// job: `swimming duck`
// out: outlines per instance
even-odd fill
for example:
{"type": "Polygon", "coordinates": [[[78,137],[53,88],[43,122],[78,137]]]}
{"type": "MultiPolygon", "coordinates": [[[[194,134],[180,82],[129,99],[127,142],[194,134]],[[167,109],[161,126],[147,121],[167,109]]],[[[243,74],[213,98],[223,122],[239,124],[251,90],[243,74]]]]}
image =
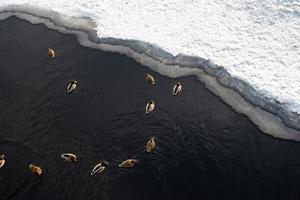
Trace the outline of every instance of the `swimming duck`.
{"type": "Polygon", "coordinates": [[[107,168],[108,166],[109,165],[107,161],[102,161],[102,162],[96,165],[93,169],[91,173],[91,175],[94,175],[100,173],[105,170],[106,166],[107,168]]]}
{"type": "Polygon", "coordinates": [[[106,167],[101,165],[103,164],[101,163],[100,163],[96,165],[93,169],[91,173],[91,175],[94,175],[100,173],[105,170],[106,167]]]}
{"type": "Polygon", "coordinates": [[[61,155],[61,159],[62,158],[69,162],[76,162],[77,160],[77,156],[75,154],[69,153],[65,153],[61,155]]]}
{"type": "Polygon", "coordinates": [[[153,137],[151,137],[148,141],[146,145],[146,148],[147,152],[151,152],[155,147],[156,145],[155,138],[153,137]]]}
{"type": "Polygon", "coordinates": [[[174,85],[173,90],[173,96],[174,96],[178,95],[181,91],[182,90],[182,86],[180,82],[178,82],[174,85]]]}
{"type": "Polygon", "coordinates": [[[48,55],[50,58],[54,58],[55,56],[55,51],[53,49],[49,48],[48,49],[48,55]]]}
{"type": "Polygon", "coordinates": [[[30,169],[35,175],[40,176],[42,175],[42,169],[40,167],[30,164],[29,167],[30,169]]]}
{"type": "Polygon", "coordinates": [[[153,100],[152,100],[148,102],[145,108],[146,114],[148,114],[154,110],[155,106],[155,104],[153,100]]]}
{"type": "Polygon", "coordinates": [[[4,165],[6,161],[5,155],[1,155],[0,158],[0,167],[1,169],[4,165]]]}
{"type": "Polygon", "coordinates": [[[126,168],[130,168],[134,166],[138,161],[134,159],[128,159],[124,161],[118,165],[119,167],[126,168]]]}
{"type": "Polygon", "coordinates": [[[145,80],[149,83],[153,85],[155,84],[155,81],[153,76],[149,74],[146,74],[145,76],[145,80]]]}
{"type": "Polygon", "coordinates": [[[73,80],[69,82],[67,89],[68,94],[70,94],[76,89],[77,85],[78,82],[75,80],[73,80]]]}

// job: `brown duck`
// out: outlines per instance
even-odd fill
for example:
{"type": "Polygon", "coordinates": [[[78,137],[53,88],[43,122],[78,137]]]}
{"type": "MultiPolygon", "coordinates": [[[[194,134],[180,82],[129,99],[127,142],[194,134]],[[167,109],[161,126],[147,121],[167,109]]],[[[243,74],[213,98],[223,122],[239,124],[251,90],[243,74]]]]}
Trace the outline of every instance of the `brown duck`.
{"type": "Polygon", "coordinates": [[[148,74],[145,75],[145,80],[150,84],[154,85],[155,83],[154,77],[152,75],[148,74]]]}
{"type": "Polygon", "coordinates": [[[36,175],[39,176],[43,175],[41,174],[43,173],[41,168],[37,166],[30,164],[29,166],[30,170],[36,175]]]}
{"type": "Polygon", "coordinates": [[[154,151],[154,149],[156,145],[155,138],[153,137],[151,137],[148,141],[146,145],[146,150],[147,152],[151,152],[153,149],[154,151]]]}
{"type": "Polygon", "coordinates": [[[118,165],[119,167],[126,168],[130,168],[134,166],[138,161],[134,159],[128,159],[124,161],[118,165]]]}

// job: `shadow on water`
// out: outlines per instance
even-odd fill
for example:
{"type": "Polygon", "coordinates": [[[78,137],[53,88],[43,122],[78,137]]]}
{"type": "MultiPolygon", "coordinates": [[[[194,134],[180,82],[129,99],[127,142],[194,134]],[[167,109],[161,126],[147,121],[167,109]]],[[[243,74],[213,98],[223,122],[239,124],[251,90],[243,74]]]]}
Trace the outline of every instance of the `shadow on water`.
{"type": "Polygon", "coordinates": [[[0,199],[174,199],[298,199],[300,188],[300,145],[294,142],[275,139],[262,133],[246,117],[235,112],[219,98],[212,94],[194,77],[171,79],[150,71],[133,60],[122,55],[98,51],[80,46],[74,36],[66,35],[47,29],[42,25],[31,25],[26,22],[12,17],[0,23],[0,96],[0,152],[8,156],[7,164],[0,170],[0,199]],[[90,172],[96,164],[105,159],[111,164],[102,174],[90,177],[90,172]],[[139,163],[132,169],[121,169],[117,167],[120,162],[129,158],[139,159],[139,163]],[[42,166],[44,173],[42,177],[34,177],[27,168],[30,163],[42,166]],[[78,163],[66,163],[59,156],[66,152],[72,152],[78,155],[78,163]],[[153,153],[145,153],[145,145],[148,139],[153,136],[157,139],[157,147],[153,153]],[[65,92],[69,80],[78,80],[78,90],[69,95],[65,92]],[[156,109],[149,116],[145,115],[145,104],[152,99],[156,102],[156,109]],[[176,97],[172,97],[172,87],[179,80],[183,86],[183,93],[176,97]],[[147,84],[144,80],[144,73],[152,73],[157,80],[154,86],[147,84]],[[46,54],[48,47],[59,50],[59,55],[51,61],[46,54]]]}

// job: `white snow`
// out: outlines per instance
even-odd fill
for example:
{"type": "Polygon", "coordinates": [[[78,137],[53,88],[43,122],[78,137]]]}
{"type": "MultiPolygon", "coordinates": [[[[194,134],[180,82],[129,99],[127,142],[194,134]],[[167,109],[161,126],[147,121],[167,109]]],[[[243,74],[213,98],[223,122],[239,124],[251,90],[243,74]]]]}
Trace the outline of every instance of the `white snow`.
{"type": "Polygon", "coordinates": [[[242,79],[267,96],[275,98],[280,102],[287,105],[292,111],[300,113],[300,0],[294,0],[212,0],[208,1],[200,0],[99,0],[59,0],[55,1],[43,0],[0,0],[0,7],[24,4],[57,12],[67,16],[93,19],[97,26],[98,37],[109,37],[127,39],[136,39],[156,44],[174,55],[180,53],[199,56],[224,67],[235,77],[242,79]]]}

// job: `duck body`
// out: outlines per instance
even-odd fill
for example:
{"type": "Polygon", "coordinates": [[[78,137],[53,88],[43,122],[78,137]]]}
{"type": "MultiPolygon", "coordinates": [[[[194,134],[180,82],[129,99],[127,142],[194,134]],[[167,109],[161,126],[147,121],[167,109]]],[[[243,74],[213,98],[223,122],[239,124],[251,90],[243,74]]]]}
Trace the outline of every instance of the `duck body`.
{"type": "Polygon", "coordinates": [[[65,153],[61,155],[61,159],[62,158],[69,162],[73,162],[73,163],[77,161],[77,156],[75,154],[69,153],[65,153]]]}
{"type": "Polygon", "coordinates": [[[6,160],[5,155],[1,155],[0,158],[0,168],[2,168],[5,164],[6,160]]]}
{"type": "Polygon", "coordinates": [[[118,165],[119,167],[124,168],[130,168],[134,166],[138,161],[134,159],[128,159],[124,161],[118,165]]]}
{"type": "Polygon", "coordinates": [[[75,92],[75,90],[77,87],[78,82],[75,80],[73,80],[69,82],[67,89],[68,94],[71,94],[74,90],[75,92]]]}
{"type": "Polygon", "coordinates": [[[180,82],[178,82],[174,85],[173,90],[173,96],[177,96],[181,91],[182,90],[182,86],[180,82]]]}
{"type": "Polygon", "coordinates": [[[104,171],[106,167],[101,165],[103,164],[101,163],[100,163],[96,165],[93,169],[91,173],[91,175],[95,175],[104,171]]]}
{"type": "Polygon", "coordinates": [[[145,80],[150,84],[154,85],[155,84],[155,80],[153,76],[149,74],[146,74],[145,76],[145,80]]]}
{"type": "Polygon", "coordinates": [[[29,166],[30,170],[36,175],[39,176],[43,175],[41,174],[43,173],[41,168],[37,166],[30,164],[29,166]]]}
{"type": "Polygon", "coordinates": [[[109,163],[107,161],[103,161],[101,162],[95,166],[91,172],[91,175],[95,175],[102,172],[108,167],[109,163]]]}
{"type": "Polygon", "coordinates": [[[152,100],[148,102],[145,108],[145,112],[147,115],[151,113],[154,109],[155,108],[155,104],[153,100],[152,100]]]}
{"type": "Polygon", "coordinates": [[[56,55],[54,50],[50,48],[48,48],[48,55],[50,58],[54,58],[56,55]]]}
{"type": "Polygon", "coordinates": [[[146,150],[147,152],[151,152],[153,149],[154,151],[154,149],[156,145],[155,138],[153,137],[151,137],[148,141],[146,145],[146,150]]]}

